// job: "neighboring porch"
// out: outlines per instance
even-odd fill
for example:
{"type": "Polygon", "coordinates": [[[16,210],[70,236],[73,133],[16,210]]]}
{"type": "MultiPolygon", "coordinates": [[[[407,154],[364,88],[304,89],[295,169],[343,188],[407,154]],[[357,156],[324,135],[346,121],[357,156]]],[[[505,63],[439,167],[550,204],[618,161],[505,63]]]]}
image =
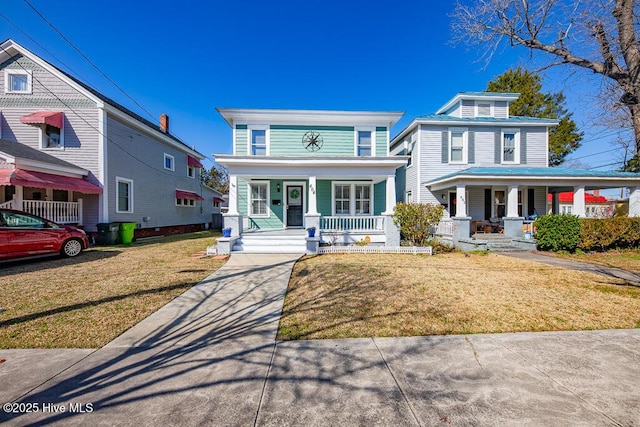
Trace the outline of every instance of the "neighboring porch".
{"type": "Polygon", "coordinates": [[[472,237],[481,238],[485,234],[493,234],[498,233],[512,239],[522,239],[531,236],[533,231],[532,224],[537,217],[547,213],[547,197],[552,198],[552,213],[560,213],[558,198],[558,194],[569,191],[574,192],[572,214],[586,218],[585,191],[625,187],[630,188],[630,201],[629,216],[640,216],[640,175],[632,173],[587,171],[556,168],[480,168],[468,169],[424,183],[432,196],[446,206],[448,216],[438,225],[437,233],[450,236],[455,241],[472,237]]]}
{"type": "Polygon", "coordinates": [[[311,228],[315,228],[315,236],[307,239],[322,244],[353,244],[359,242],[392,246],[399,246],[399,233],[391,218],[396,203],[395,182],[395,170],[404,160],[395,158],[367,159],[332,159],[252,158],[243,157],[239,162],[250,162],[251,168],[240,167],[231,159],[223,159],[218,155],[218,161],[229,168],[229,209],[225,217],[225,227],[232,227],[232,237],[244,241],[257,231],[281,232],[287,230],[300,230],[304,233],[311,228]],[[308,164],[301,167],[298,162],[308,164]]]}

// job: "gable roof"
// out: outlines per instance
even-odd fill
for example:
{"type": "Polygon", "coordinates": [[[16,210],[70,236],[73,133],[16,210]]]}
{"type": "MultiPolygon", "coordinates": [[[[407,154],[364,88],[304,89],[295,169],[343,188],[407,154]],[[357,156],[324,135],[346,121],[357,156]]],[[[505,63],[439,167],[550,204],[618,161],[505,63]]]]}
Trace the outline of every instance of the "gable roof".
{"type": "Polygon", "coordinates": [[[88,171],[73,164],[31,147],[20,143],[0,139],[0,154],[4,154],[15,159],[21,159],[55,166],[73,171],[78,174],[87,175],[88,171]]]}
{"type": "Polygon", "coordinates": [[[485,92],[460,92],[451,99],[436,111],[436,114],[440,114],[444,113],[457,103],[463,100],[471,100],[502,101],[511,102],[517,99],[521,95],[517,93],[485,92]]]}
{"type": "Polygon", "coordinates": [[[163,132],[159,125],[150,121],[108,97],[39,56],[33,53],[11,39],[8,39],[0,44],[0,63],[4,62],[15,55],[10,54],[10,50],[14,50],[20,54],[27,57],[49,71],[59,75],[58,77],[65,81],[73,87],[95,101],[99,101],[112,107],[116,110],[130,117],[151,130],[160,137],[169,139],[173,142],[182,146],[182,148],[192,153],[200,159],[204,159],[205,156],[172,134],[163,132]]]}

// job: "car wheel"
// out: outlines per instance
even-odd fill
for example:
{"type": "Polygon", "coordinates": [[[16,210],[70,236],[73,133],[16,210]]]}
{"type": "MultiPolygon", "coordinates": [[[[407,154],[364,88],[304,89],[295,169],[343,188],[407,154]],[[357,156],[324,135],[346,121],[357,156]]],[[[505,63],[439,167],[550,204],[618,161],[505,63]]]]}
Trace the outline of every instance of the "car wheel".
{"type": "Polygon", "coordinates": [[[83,248],[83,245],[81,241],[77,239],[69,239],[64,243],[62,247],[61,254],[66,257],[74,257],[80,254],[83,248]]]}

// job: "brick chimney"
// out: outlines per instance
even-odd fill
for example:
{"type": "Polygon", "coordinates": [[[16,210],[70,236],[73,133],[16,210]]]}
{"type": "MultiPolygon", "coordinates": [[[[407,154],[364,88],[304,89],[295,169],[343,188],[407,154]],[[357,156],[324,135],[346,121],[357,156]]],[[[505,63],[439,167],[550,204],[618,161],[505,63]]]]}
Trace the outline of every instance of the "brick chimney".
{"type": "Polygon", "coordinates": [[[160,127],[161,131],[165,133],[169,133],[169,116],[163,113],[163,114],[160,115],[160,127]]]}

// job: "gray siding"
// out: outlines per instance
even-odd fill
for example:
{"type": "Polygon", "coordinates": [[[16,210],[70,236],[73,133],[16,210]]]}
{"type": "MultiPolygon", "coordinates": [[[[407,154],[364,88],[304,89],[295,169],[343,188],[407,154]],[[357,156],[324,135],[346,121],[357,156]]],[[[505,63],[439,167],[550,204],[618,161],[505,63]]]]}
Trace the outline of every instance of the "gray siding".
{"type": "Polygon", "coordinates": [[[534,128],[521,128],[521,132],[527,134],[525,135],[526,141],[526,156],[527,166],[534,167],[548,167],[547,158],[547,152],[546,139],[547,129],[544,127],[536,127],[534,128]]]}
{"type": "Polygon", "coordinates": [[[508,116],[508,105],[506,101],[496,101],[494,104],[494,117],[499,118],[507,118],[508,116]]]}
{"type": "Polygon", "coordinates": [[[462,100],[461,103],[462,103],[461,112],[463,118],[471,118],[475,116],[475,104],[473,100],[462,100]]]}
{"type": "Polygon", "coordinates": [[[208,196],[209,191],[201,187],[198,174],[195,179],[187,177],[187,154],[163,143],[109,116],[107,120],[108,194],[109,222],[135,222],[146,228],[177,225],[196,224],[210,222],[212,217],[205,208],[202,214],[199,207],[213,203],[210,198],[195,203],[195,207],[175,206],[175,189],[185,190],[208,196]],[[116,176],[133,180],[133,213],[116,213],[116,176]],[[164,170],[164,152],[174,157],[176,171],[164,170]],[[145,216],[151,217],[150,221],[142,221],[145,216]]]}

